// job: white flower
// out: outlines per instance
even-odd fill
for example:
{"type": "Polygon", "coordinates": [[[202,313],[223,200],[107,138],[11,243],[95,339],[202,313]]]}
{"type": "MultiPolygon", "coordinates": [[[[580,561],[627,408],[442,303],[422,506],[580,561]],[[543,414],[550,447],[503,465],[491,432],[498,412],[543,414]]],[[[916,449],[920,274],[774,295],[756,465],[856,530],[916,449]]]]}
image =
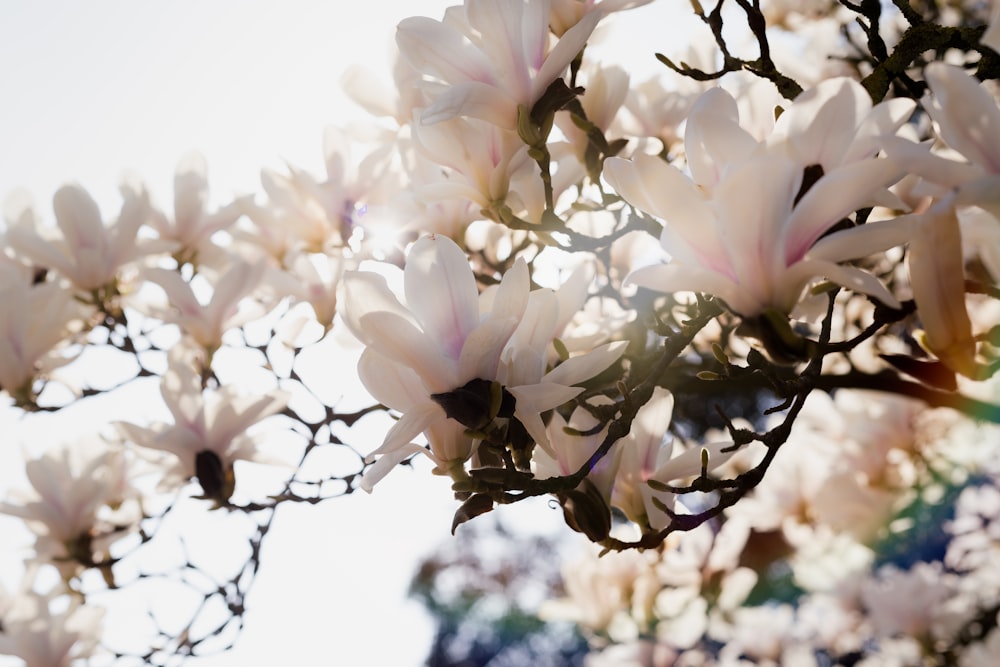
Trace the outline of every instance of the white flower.
{"type": "Polygon", "coordinates": [[[472,454],[473,441],[463,431],[488,428],[497,416],[516,419],[539,445],[548,445],[541,413],[566,403],[583,391],[578,385],[606,368],[624,352],[624,343],[614,343],[568,359],[549,371],[546,363],[547,347],[569,317],[559,315],[559,295],[545,289],[529,295],[528,267],[520,257],[495,288],[480,295],[465,253],[449,238],[434,235],[416,241],[408,254],[403,277],[406,306],[402,304],[380,275],[363,271],[349,271],[344,276],[343,317],[349,329],[367,346],[359,363],[359,376],[375,398],[404,413],[369,458],[382,457],[366,474],[364,486],[369,489],[397,463],[417,451],[435,460],[437,471],[463,477],[462,465],[472,454]],[[429,438],[430,451],[411,441],[422,432],[429,438]],[[501,405],[493,405],[495,388],[501,388],[501,405]]]}
{"type": "Polygon", "coordinates": [[[72,359],[59,354],[60,344],[69,340],[73,322],[80,319],[83,313],[70,290],[54,282],[32,283],[28,276],[19,273],[0,287],[0,389],[4,390],[20,404],[29,404],[33,401],[32,385],[35,378],[72,359]]]}
{"type": "MultiPolygon", "coordinates": [[[[367,347],[358,368],[361,379],[373,396],[405,412],[370,458],[388,455],[384,463],[368,471],[364,485],[369,490],[393,465],[420,448],[410,442],[419,434],[448,418],[444,408],[433,397],[458,390],[473,380],[495,381],[501,352],[517,326],[528,301],[529,282],[527,265],[520,259],[504,276],[488,310],[481,308],[475,278],[463,251],[446,236],[420,238],[409,251],[404,272],[405,307],[390,290],[382,277],[370,272],[350,271],[344,275],[343,317],[348,327],[367,347]]],[[[443,471],[461,465],[471,453],[471,442],[462,441],[456,452],[454,444],[460,424],[453,419],[443,440],[432,439],[429,455],[443,471]]]]}
{"type": "Polygon", "coordinates": [[[516,129],[518,105],[522,105],[530,109],[553,81],[560,77],[583,47],[601,16],[599,12],[588,12],[550,48],[550,0],[466,0],[465,5],[448,8],[444,20],[438,21],[424,17],[412,17],[400,22],[397,31],[397,43],[401,53],[415,69],[424,74],[428,92],[433,101],[422,115],[422,123],[434,123],[458,116],[471,116],[509,130],[516,129]]]}
{"type": "Polygon", "coordinates": [[[190,153],[182,158],[176,167],[174,183],[173,219],[169,218],[160,211],[154,211],[148,223],[159,233],[161,239],[177,243],[184,259],[196,259],[210,248],[212,235],[231,226],[239,217],[246,203],[242,200],[231,203],[214,212],[208,212],[209,193],[206,161],[200,153],[190,153]]]}
{"type": "Polygon", "coordinates": [[[137,491],[130,484],[128,463],[123,448],[96,437],[85,437],[46,450],[40,457],[27,460],[25,470],[33,491],[13,495],[12,502],[0,503],[0,511],[22,518],[38,538],[35,547],[38,557],[57,564],[67,574],[73,574],[77,563],[85,565],[106,560],[110,544],[128,534],[141,517],[137,491]]]}
{"type": "Polygon", "coordinates": [[[164,321],[177,324],[181,331],[209,353],[215,352],[221,345],[224,332],[264,314],[264,306],[252,297],[252,293],[258,288],[265,274],[266,266],[263,261],[249,262],[232,256],[229,263],[222,270],[214,271],[202,266],[198,277],[211,279],[211,295],[206,299],[203,295],[205,285],[200,280],[188,281],[177,271],[154,267],[144,269],[141,274],[143,278],[161,287],[166,294],[170,304],[169,308],[139,304],[148,314],[164,321]]]}
{"type": "Polygon", "coordinates": [[[675,442],[668,432],[673,406],[673,396],[665,389],[657,387],[649,401],[639,409],[632,423],[629,434],[615,445],[615,452],[619,458],[615,476],[612,503],[643,529],[660,530],[670,523],[670,517],[654,502],[654,498],[673,512],[675,505],[675,494],[654,490],[647,482],[652,481],[668,484],[698,476],[702,471],[703,457],[708,459],[704,468],[710,471],[728,461],[734,452],[722,452],[733,443],[717,443],[702,447],[694,446],[675,453],[675,442]]]}
{"type": "Polygon", "coordinates": [[[808,282],[821,277],[874,297],[895,308],[900,302],[871,274],[840,262],[869,255],[908,240],[909,221],[872,223],[823,236],[836,222],[870,202],[874,195],[896,180],[899,168],[888,160],[868,160],[840,167],[823,176],[798,200],[804,171],[798,163],[784,156],[763,152],[727,168],[709,200],[692,180],[657,157],[640,155],[631,161],[610,157],[605,163],[605,177],[629,203],[665,221],[661,243],[672,259],[669,264],[639,268],[628,277],[631,283],[662,292],[689,291],[704,292],[722,298],[733,311],[747,318],[772,308],[787,314],[798,303],[808,282]]]}
{"type": "Polygon", "coordinates": [[[7,241],[16,252],[41,267],[52,269],[67,279],[78,289],[89,292],[99,290],[113,284],[120,269],[125,265],[155,250],[163,249],[161,245],[140,242],[137,235],[140,226],[149,220],[151,212],[146,192],[127,186],[122,187],[123,205],[118,218],[110,223],[105,223],[93,198],[79,185],[72,184],[61,187],[52,198],[58,231],[42,225],[34,211],[28,208],[8,212],[7,241]]]}
{"type": "Polygon", "coordinates": [[[69,598],[67,605],[54,605],[59,596],[54,594],[42,595],[28,591],[15,597],[9,609],[0,616],[0,654],[15,656],[24,660],[26,667],[69,667],[92,654],[99,643],[103,609],[83,605],[75,598],[69,598]],[[61,610],[54,612],[53,606],[61,610]]]}
{"type": "Polygon", "coordinates": [[[255,439],[246,432],[252,426],[283,409],[290,397],[286,392],[274,390],[264,395],[246,395],[233,385],[212,389],[202,389],[200,376],[195,372],[192,358],[182,346],[176,346],[171,352],[170,365],[161,382],[161,394],[174,419],[174,424],[145,427],[118,421],[117,426],[126,438],[138,445],[172,453],[178,461],[168,474],[163,483],[176,486],[196,476],[205,496],[218,502],[228,501],[233,492],[235,483],[233,464],[236,460],[265,461],[258,451],[255,439]]]}

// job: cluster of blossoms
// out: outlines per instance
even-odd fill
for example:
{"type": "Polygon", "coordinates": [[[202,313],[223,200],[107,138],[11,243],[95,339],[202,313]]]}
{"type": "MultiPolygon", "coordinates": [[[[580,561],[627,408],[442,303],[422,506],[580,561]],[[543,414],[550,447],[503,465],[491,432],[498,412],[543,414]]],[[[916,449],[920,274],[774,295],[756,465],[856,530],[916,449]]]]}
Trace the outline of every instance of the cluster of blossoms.
{"type": "MultiPolygon", "coordinates": [[[[123,185],[121,213],[107,220],[84,188],[69,184],[54,194],[52,226],[22,192],[8,197],[0,258],[0,388],[14,407],[37,419],[155,379],[161,400],[113,417],[103,431],[49,446],[26,464],[31,490],[9,498],[0,511],[23,519],[35,537],[30,561],[58,573],[56,589],[40,591],[32,573],[23,592],[0,605],[0,648],[35,665],[62,665],[95,649],[99,616],[87,602],[96,571],[109,589],[173,506],[162,498],[184,498],[221,512],[272,513],[281,502],[316,502],[360,488],[370,492],[399,465],[423,454],[451,482],[458,501],[452,529],[497,507],[542,495],[561,506],[567,525],[598,545],[605,556],[567,571],[567,600],[549,607],[594,634],[593,664],[811,664],[855,656],[853,664],[915,664],[932,654],[968,665],[993,664],[1000,651],[996,538],[1000,407],[1000,107],[987,80],[1000,68],[997,19],[970,8],[926,16],[909,7],[883,18],[877,2],[843,6],[740,3],[758,58],[743,61],[723,37],[723,1],[709,14],[693,2],[717,48],[694,51],[679,66],[664,55],[664,76],[634,85],[623,69],[588,58],[588,43],[618,10],[643,11],[640,0],[467,0],[438,19],[412,18],[398,24],[397,94],[377,95],[357,70],[343,79],[351,95],[375,117],[368,145],[334,129],[325,138],[326,173],[262,171],[262,194],[211,206],[204,160],[192,154],[177,166],[172,213],[163,211],[140,184],[123,185]],[[936,506],[935,496],[955,505],[939,551],[901,565],[887,551],[921,528],[911,509],[936,506]],[[353,423],[375,411],[394,417],[377,447],[353,447],[353,423]],[[333,398],[314,368],[324,367],[342,397],[347,357],[371,400],[333,398]],[[323,469],[312,454],[343,447],[355,455],[344,470],[323,469]],[[290,474],[255,489],[246,461],[290,474]],[[298,444],[274,453],[263,428],[280,426],[298,444]],[[801,35],[785,53],[770,47],[777,35],[801,35]],[[851,42],[854,18],[864,31],[866,50],[851,42]],[[95,355],[101,347],[114,351],[119,371],[95,355]]],[[[192,651],[202,640],[185,631],[172,650],[192,651]]]]}

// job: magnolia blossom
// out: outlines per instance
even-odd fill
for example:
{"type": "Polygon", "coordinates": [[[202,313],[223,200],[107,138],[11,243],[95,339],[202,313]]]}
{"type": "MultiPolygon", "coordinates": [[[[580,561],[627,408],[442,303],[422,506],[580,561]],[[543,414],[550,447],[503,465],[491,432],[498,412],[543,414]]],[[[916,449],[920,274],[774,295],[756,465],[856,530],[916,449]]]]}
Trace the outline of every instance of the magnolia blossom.
{"type": "Polygon", "coordinates": [[[241,214],[246,202],[239,200],[212,212],[208,210],[209,191],[207,177],[207,165],[204,157],[199,153],[190,153],[182,158],[177,166],[174,179],[173,219],[158,211],[153,211],[148,223],[159,233],[161,239],[177,243],[180,247],[179,252],[183,259],[195,260],[207,252],[211,253],[215,250],[210,241],[212,235],[231,226],[241,214]]]}
{"type": "Polygon", "coordinates": [[[438,21],[424,17],[412,17],[400,22],[397,31],[397,43],[401,53],[415,69],[424,74],[426,89],[432,101],[421,116],[421,123],[434,123],[458,116],[478,118],[505,129],[516,130],[519,105],[531,108],[553,81],[560,77],[581,50],[600,19],[600,12],[588,12],[550,48],[549,18],[551,5],[549,0],[466,0],[465,5],[448,8],[444,20],[438,21]]]}
{"type": "Polygon", "coordinates": [[[113,284],[120,269],[125,265],[151,252],[162,250],[164,246],[141,241],[138,236],[139,227],[150,219],[151,210],[146,192],[127,185],[122,186],[123,205],[118,217],[113,222],[105,223],[95,201],[81,186],[73,184],[61,187],[52,198],[57,230],[44,225],[31,207],[8,205],[8,220],[7,241],[15,252],[39,266],[54,270],[67,279],[78,289],[89,292],[99,290],[113,284]]]}
{"type": "Polygon", "coordinates": [[[670,517],[658,504],[674,511],[676,503],[675,494],[655,490],[647,483],[651,480],[664,484],[672,484],[678,481],[698,476],[703,470],[710,471],[726,462],[733,453],[722,451],[733,443],[714,443],[703,447],[695,446],[676,453],[674,440],[667,431],[673,407],[673,396],[666,390],[657,386],[650,400],[639,409],[633,422],[629,434],[614,446],[619,456],[615,477],[612,503],[643,529],[660,530],[670,523],[670,517]]]}
{"type": "Polygon", "coordinates": [[[252,426],[283,409],[291,397],[285,391],[273,390],[264,395],[246,395],[236,385],[228,385],[215,389],[202,389],[200,374],[196,373],[191,354],[180,345],[171,352],[170,365],[161,382],[161,394],[174,419],[174,424],[148,427],[126,422],[117,422],[120,432],[129,440],[137,445],[171,453],[177,460],[164,479],[164,485],[176,486],[196,476],[206,497],[219,502],[228,501],[233,492],[235,483],[233,465],[236,460],[267,461],[258,450],[255,438],[247,433],[252,426]]]}
{"type": "Polygon", "coordinates": [[[236,229],[234,235],[240,242],[254,248],[261,248],[281,265],[285,264],[287,254],[291,252],[324,252],[331,248],[343,248],[351,242],[354,231],[368,205],[385,200],[403,186],[391,167],[394,151],[392,144],[378,145],[360,160],[354,159],[352,148],[344,131],[331,127],[323,133],[325,176],[319,179],[302,168],[287,164],[287,174],[270,168],[261,170],[261,185],[268,198],[264,204],[244,203],[244,211],[254,224],[249,228],[236,229]]]}
{"type": "Polygon", "coordinates": [[[25,469],[32,491],[12,494],[11,501],[0,503],[0,512],[20,517],[37,536],[35,548],[39,558],[56,564],[67,577],[74,574],[78,563],[86,566],[107,559],[110,545],[131,532],[141,517],[137,491],[131,486],[128,462],[123,448],[96,437],[88,437],[47,449],[40,457],[28,459],[25,469]]]}
{"type": "Polygon", "coordinates": [[[264,310],[261,304],[251,298],[251,294],[260,286],[266,271],[266,264],[261,261],[251,262],[230,256],[228,265],[219,272],[202,266],[198,277],[210,279],[211,294],[207,299],[202,295],[206,285],[199,279],[187,280],[177,271],[154,267],[143,269],[142,276],[148,281],[162,287],[169,301],[169,308],[140,302],[138,306],[159,319],[177,324],[182,332],[211,354],[221,346],[222,337],[225,332],[263,314],[264,310]]]}
{"type": "Polygon", "coordinates": [[[648,4],[652,0],[552,0],[551,14],[549,20],[549,26],[555,35],[560,36],[576,25],[587,15],[598,12],[605,16],[614,12],[622,11],[648,4]]]}
{"type": "Polygon", "coordinates": [[[90,656],[98,646],[104,610],[91,605],[84,605],[76,598],[66,599],[54,593],[45,595],[27,591],[11,599],[10,607],[0,613],[0,655],[11,655],[22,659],[27,667],[69,667],[90,656]]]}
{"type": "Polygon", "coordinates": [[[506,202],[514,209],[520,210],[524,205],[510,196],[511,182],[517,172],[524,170],[535,176],[538,169],[528,157],[527,148],[515,132],[497,127],[475,118],[454,118],[431,125],[413,125],[413,137],[415,148],[422,157],[448,170],[444,176],[419,185],[416,194],[423,200],[431,202],[446,200],[465,200],[473,203],[480,209],[490,209],[494,204],[506,202]]]}
{"type": "Polygon", "coordinates": [[[920,102],[933,120],[939,135],[946,145],[960,156],[966,158],[966,162],[929,152],[926,145],[919,145],[906,141],[894,141],[885,146],[891,154],[905,161],[909,170],[946,190],[959,189],[956,206],[980,206],[996,216],[1000,215],[1000,107],[994,97],[980,85],[978,81],[956,66],[935,62],[924,68],[929,91],[920,102]]]}
{"type": "MultiPolygon", "coordinates": [[[[462,465],[472,454],[474,442],[464,431],[486,428],[498,415],[491,412],[489,386],[495,383],[502,385],[514,403],[505,419],[514,416],[540,445],[548,442],[540,414],[575,398],[583,389],[575,386],[604,369],[623,353],[623,344],[613,344],[571,359],[546,372],[537,352],[521,353],[516,350],[537,344],[537,339],[529,334],[514,349],[507,346],[524,318],[530,301],[546,297],[529,295],[528,267],[520,257],[494,290],[480,295],[465,253],[447,237],[435,236],[419,239],[409,251],[403,276],[405,307],[378,274],[350,270],[344,276],[343,316],[348,327],[367,347],[359,362],[359,376],[375,398],[404,413],[369,458],[382,457],[366,474],[364,484],[369,489],[397,463],[418,451],[433,459],[439,471],[458,477],[464,476],[462,465]],[[428,437],[430,451],[411,441],[422,432],[428,437]]],[[[532,331],[542,311],[533,307],[527,331],[532,331]]],[[[544,331],[556,333],[551,322],[544,331]]]]}
{"type": "Polygon", "coordinates": [[[529,286],[527,266],[521,259],[503,277],[489,311],[481,308],[475,278],[462,250],[447,237],[435,236],[419,239],[409,251],[404,272],[405,307],[389,289],[383,277],[364,271],[348,271],[344,277],[343,316],[348,327],[367,347],[359,364],[359,375],[371,394],[391,407],[406,411],[386,436],[384,443],[369,456],[384,458],[365,475],[365,486],[369,489],[397,463],[418,450],[428,454],[442,471],[455,471],[471,454],[471,442],[458,435],[459,423],[453,420],[444,433],[430,432],[430,452],[411,442],[414,437],[448,418],[444,408],[431,397],[459,389],[474,379],[495,380],[500,354],[519,322],[527,303],[529,286]]]}
{"type": "Polygon", "coordinates": [[[666,222],[660,242],[672,259],[669,264],[640,268],[630,275],[629,282],[661,292],[692,291],[709,293],[723,299],[732,311],[749,318],[771,308],[788,314],[799,301],[808,282],[820,277],[872,296],[895,308],[900,302],[871,274],[842,262],[874,253],[906,241],[909,233],[908,223],[880,222],[822,236],[845,216],[869,203],[874,195],[896,180],[899,170],[890,160],[868,160],[837,169],[823,176],[799,199],[804,172],[797,162],[779,154],[764,151],[728,168],[708,200],[693,180],[655,156],[638,155],[631,161],[611,157],[606,162],[605,177],[628,202],[666,222]]]}
{"type": "Polygon", "coordinates": [[[66,340],[71,332],[73,323],[83,316],[82,308],[73,298],[72,292],[55,282],[33,283],[23,270],[10,271],[0,289],[0,389],[4,390],[19,403],[30,404],[32,400],[32,383],[37,376],[71,360],[58,352],[60,343],[66,340]]]}

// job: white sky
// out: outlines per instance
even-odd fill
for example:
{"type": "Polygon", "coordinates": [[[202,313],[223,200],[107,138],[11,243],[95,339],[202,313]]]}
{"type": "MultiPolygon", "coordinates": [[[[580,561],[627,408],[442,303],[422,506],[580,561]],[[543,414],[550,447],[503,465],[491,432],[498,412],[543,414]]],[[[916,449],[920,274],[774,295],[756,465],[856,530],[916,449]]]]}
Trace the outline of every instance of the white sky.
{"type": "MultiPolygon", "coordinates": [[[[386,73],[395,23],[405,16],[421,14],[437,18],[452,1],[424,0],[354,2],[231,0],[48,0],[35,2],[3,0],[0,4],[0,199],[15,188],[28,188],[48,218],[52,193],[65,181],[78,181],[92,193],[108,217],[118,208],[117,186],[125,169],[141,174],[161,207],[170,204],[173,169],[180,155],[195,148],[207,157],[213,194],[220,199],[257,190],[259,170],[286,160],[320,174],[322,128],[360,116],[339,90],[339,76],[348,65],[359,62],[386,73]]],[[[315,507],[293,508],[279,517],[267,543],[266,559],[254,592],[244,634],[231,654],[190,664],[218,667],[260,664],[419,665],[425,656],[433,627],[417,604],[403,601],[416,559],[447,540],[454,505],[446,480],[399,470],[381,483],[374,496],[359,494],[315,507]]],[[[678,52],[677,25],[662,2],[621,16],[617,42],[604,51],[629,63],[629,71],[638,79],[658,70],[653,51],[678,52]]],[[[0,409],[0,467],[17,469],[20,444],[55,437],[40,420],[23,421],[0,409]]],[[[7,576],[22,554],[0,545],[0,583],[16,586],[7,576]]],[[[22,482],[16,471],[0,481],[0,492],[22,482]]]]}

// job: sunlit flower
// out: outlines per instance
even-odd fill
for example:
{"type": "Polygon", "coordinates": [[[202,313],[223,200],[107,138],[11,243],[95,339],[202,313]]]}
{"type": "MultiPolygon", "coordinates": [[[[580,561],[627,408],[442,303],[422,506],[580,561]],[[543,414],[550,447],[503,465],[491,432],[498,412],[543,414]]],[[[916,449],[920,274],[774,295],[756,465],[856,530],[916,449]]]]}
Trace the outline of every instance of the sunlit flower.
{"type": "Polygon", "coordinates": [[[549,26],[555,35],[561,36],[588,15],[597,12],[604,16],[615,12],[622,11],[648,4],[652,0],[552,0],[551,14],[549,20],[549,26]]]}
{"type": "Polygon", "coordinates": [[[246,202],[236,201],[213,212],[208,211],[209,192],[207,176],[207,163],[200,153],[190,153],[182,158],[175,171],[173,213],[172,219],[160,211],[154,211],[148,223],[159,233],[160,238],[177,243],[180,247],[179,252],[183,260],[195,260],[210,249],[212,235],[231,226],[241,214],[246,202]]]}
{"type": "Polygon", "coordinates": [[[96,203],[80,185],[65,185],[54,194],[53,203],[57,230],[44,225],[30,206],[8,211],[7,241],[15,252],[39,266],[53,270],[70,281],[79,291],[92,292],[113,285],[120,269],[125,265],[164,246],[141,241],[138,237],[138,229],[151,218],[151,210],[146,192],[129,186],[122,186],[123,206],[116,220],[105,223],[96,203]]]}
{"type": "Polygon", "coordinates": [[[222,336],[228,330],[263,314],[264,310],[260,302],[253,299],[252,294],[260,285],[266,270],[266,265],[260,261],[252,263],[232,256],[224,270],[215,271],[203,266],[197,278],[191,281],[185,280],[179,272],[156,267],[144,269],[141,275],[147,280],[161,287],[169,300],[169,308],[139,303],[151,315],[163,321],[177,324],[181,331],[210,353],[221,347],[222,336]],[[207,288],[212,293],[206,298],[202,295],[207,288]],[[207,278],[211,281],[207,287],[202,280],[207,278]]]}
{"type": "Polygon", "coordinates": [[[29,270],[3,260],[5,280],[0,287],[0,389],[4,390],[20,404],[30,404],[32,400],[32,385],[35,378],[72,359],[57,352],[61,343],[69,339],[73,322],[82,316],[81,306],[74,300],[71,291],[55,282],[33,283],[29,270]]]}
{"type": "Polygon", "coordinates": [[[931,182],[947,189],[959,189],[956,206],[980,206],[996,216],[1000,215],[1000,113],[997,101],[977,80],[956,66],[935,62],[925,67],[925,77],[929,90],[920,102],[934,121],[938,133],[947,146],[969,162],[962,162],[929,152],[927,146],[900,141],[888,144],[887,149],[901,160],[905,160],[909,170],[931,182]]]}
{"type": "Polygon", "coordinates": [[[523,105],[530,109],[553,81],[560,77],[583,47],[600,18],[600,12],[588,12],[550,48],[549,18],[550,0],[527,2],[523,0],[466,0],[465,5],[448,8],[444,20],[438,21],[425,17],[412,17],[400,22],[397,31],[397,43],[401,53],[414,68],[425,75],[428,94],[433,101],[423,112],[421,122],[434,123],[458,116],[479,118],[504,129],[516,129],[518,105],[523,105]]]}
{"type": "Polygon", "coordinates": [[[799,301],[808,282],[821,277],[876,298],[895,308],[900,303],[872,274],[840,262],[869,255],[907,241],[910,223],[880,222],[823,235],[847,215],[869,203],[874,195],[898,178],[898,167],[889,160],[866,160],[841,167],[822,176],[799,198],[803,183],[803,170],[798,163],[782,155],[761,152],[727,168],[710,198],[688,177],[656,156],[638,155],[631,161],[611,157],[605,162],[605,177],[629,203],[665,221],[661,243],[672,259],[668,264],[639,268],[628,278],[634,284],[662,292],[685,291],[704,292],[722,298],[732,311],[749,318],[771,308],[788,314],[799,301]]]}
{"type": "Polygon", "coordinates": [[[614,446],[619,458],[615,476],[612,503],[643,529],[660,530],[670,522],[670,517],[660,506],[675,511],[676,497],[673,493],[655,490],[647,483],[651,480],[664,484],[673,484],[680,480],[696,477],[702,472],[703,458],[706,472],[713,470],[731,457],[733,452],[722,452],[730,443],[713,444],[702,447],[692,447],[676,453],[675,441],[668,432],[673,406],[673,397],[667,390],[657,387],[649,401],[639,409],[632,423],[629,434],[614,446]]]}
{"type": "Polygon", "coordinates": [[[37,536],[35,549],[39,558],[56,564],[67,577],[73,575],[79,565],[87,566],[107,560],[110,544],[130,533],[141,517],[137,491],[131,487],[128,462],[123,448],[96,437],[87,437],[46,450],[40,457],[27,460],[25,471],[32,488],[30,492],[13,494],[10,502],[0,503],[0,512],[20,517],[37,536]]]}
{"type": "Polygon", "coordinates": [[[248,429],[284,408],[290,396],[285,392],[274,389],[263,395],[247,395],[234,385],[204,389],[191,357],[180,345],[171,352],[170,365],[161,382],[161,394],[174,419],[174,424],[146,427],[120,421],[116,424],[124,436],[137,445],[171,453],[178,460],[164,478],[164,484],[174,487],[196,476],[206,498],[219,502],[229,501],[235,486],[233,465],[236,460],[265,461],[248,429]]]}
{"type": "Polygon", "coordinates": [[[507,202],[512,209],[518,210],[524,206],[510,196],[511,180],[519,170],[528,170],[534,177],[538,169],[528,157],[527,148],[515,132],[499,128],[477,119],[453,118],[431,125],[416,124],[412,129],[415,148],[426,159],[447,169],[445,177],[420,185],[416,195],[427,201],[464,200],[472,202],[480,209],[489,209],[495,204],[507,202]]]}
{"type": "MultiPolygon", "coordinates": [[[[405,412],[370,457],[390,455],[398,462],[400,452],[413,453],[412,439],[432,425],[448,418],[443,406],[431,396],[454,392],[474,380],[495,381],[500,354],[516,328],[527,304],[529,287],[527,265],[520,259],[504,276],[488,310],[482,309],[474,275],[463,251],[447,237],[435,236],[419,239],[409,251],[404,271],[405,307],[389,289],[383,277],[370,272],[350,271],[344,275],[343,316],[348,327],[367,347],[368,358],[359,369],[362,380],[374,396],[391,397],[405,412]],[[367,372],[373,365],[385,370],[387,360],[401,367],[394,373],[367,372]]],[[[454,451],[448,446],[456,435],[450,431],[446,443],[432,441],[429,454],[443,471],[461,465],[470,454],[469,444],[454,451]]],[[[369,489],[387,471],[380,468],[365,477],[369,489]]]]}
{"type": "Polygon", "coordinates": [[[10,655],[23,659],[27,667],[69,667],[90,656],[99,644],[103,609],[89,605],[85,606],[74,598],[60,600],[57,594],[42,595],[27,591],[13,598],[11,605],[0,617],[0,655],[10,655]]]}

